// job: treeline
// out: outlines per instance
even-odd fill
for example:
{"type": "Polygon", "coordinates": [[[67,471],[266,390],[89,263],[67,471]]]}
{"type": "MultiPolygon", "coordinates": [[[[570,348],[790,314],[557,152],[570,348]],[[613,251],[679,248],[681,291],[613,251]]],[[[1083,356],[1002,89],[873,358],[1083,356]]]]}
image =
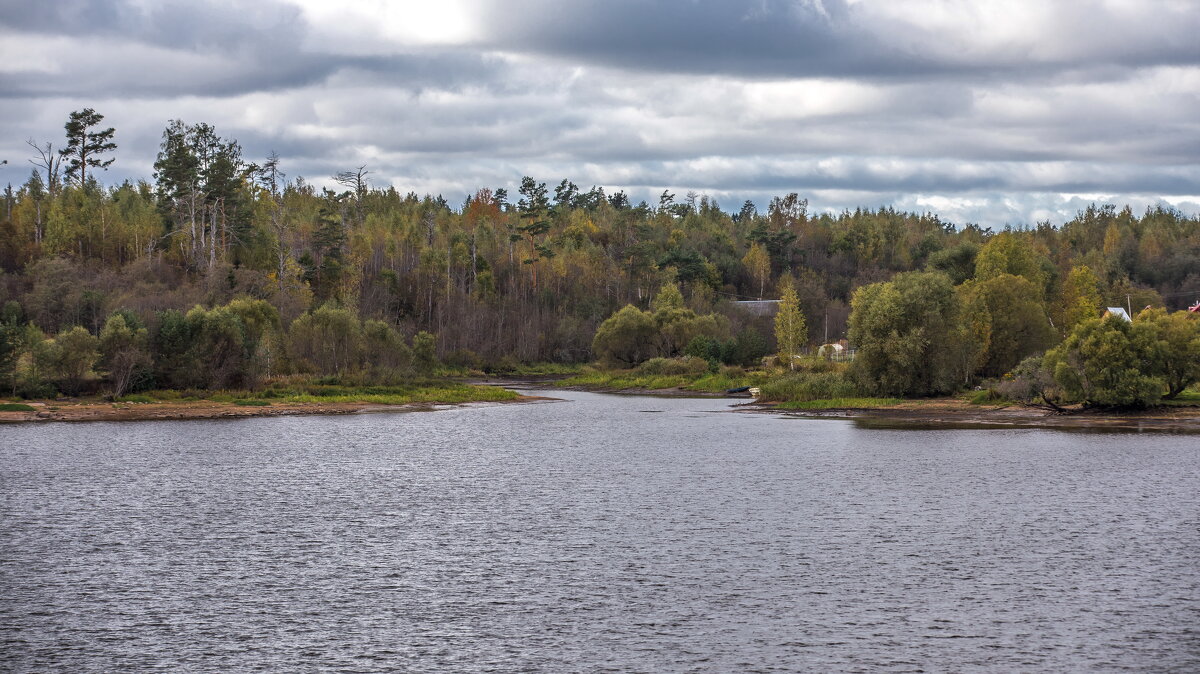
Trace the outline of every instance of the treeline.
{"type": "Polygon", "coordinates": [[[1068,282],[1070,302],[1064,309],[1061,338],[1043,310],[1038,286],[1025,277],[1012,274],[1011,256],[1007,267],[992,276],[954,286],[944,273],[910,272],[897,275],[892,281],[866,286],[854,293],[850,337],[858,353],[847,372],[847,383],[864,393],[911,397],[953,393],[983,380],[996,395],[1058,409],[1071,402],[1101,407],[1145,407],[1175,397],[1200,379],[1200,317],[1187,311],[1172,312],[1148,306],[1131,318],[1120,312],[1099,313],[1094,307],[1098,282],[1087,267],[1075,267],[1068,282]]]}
{"type": "MultiPolygon", "coordinates": [[[[97,336],[78,324],[49,336],[22,315],[19,304],[10,300],[0,311],[0,395],[40,398],[105,391],[114,398],[129,392],[159,388],[182,390],[256,389],[266,380],[285,374],[305,374],[331,377],[344,383],[387,384],[429,375],[439,366],[434,335],[421,331],[407,341],[389,324],[376,320],[360,321],[352,310],[325,305],[300,316],[284,330],[277,310],[266,301],[241,298],[211,309],[197,306],[185,313],[174,309],[154,312],[147,322],[130,310],[120,310],[108,316],[97,336]]],[[[457,367],[479,367],[479,362],[458,363],[457,367]]]]}
{"type": "MultiPolygon", "coordinates": [[[[775,298],[786,283],[795,289],[811,345],[847,336],[854,291],[909,271],[941,272],[955,288],[969,283],[971,307],[987,307],[990,324],[1019,320],[1009,309],[1045,318],[1017,347],[992,339],[980,372],[996,373],[1013,360],[1007,353],[1062,339],[1079,320],[1107,305],[1180,308],[1200,295],[1200,220],[1162,207],[1139,214],[1109,206],[1091,207],[1066,224],[1000,232],[886,208],[815,214],[796,193],[778,197],[761,213],[749,201],[731,213],[706,195],[663,193],[656,204],[632,203],[626,194],[560,180],[553,188],[527,176],[512,196],[504,188],[481,188],[461,204],[372,184],[368,166],[333,175],[334,191],[285,174],[287,160],[274,156],[253,162],[209,125],[172,121],[164,131],[153,177],[105,187],[96,172],[119,154],[109,129],[95,130],[103,118],[88,110],[68,120],[66,155],[38,142],[29,179],[6,190],[0,229],[0,301],[16,302],[13,314],[55,340],[78,325],[97,340],[114,314],[154,338],[169,312],[218,311],[238,301],[262,302],[277,314],[278,333],[293,341],[293,324],[323,309],[347,312],[361,327],[382,323],[407,345],[421,331],[435,337],[436,357],[488,365],[538,361],[581,362],[594,358],[593,339],[601,323],[626,304],[650,314],[657,289],[673,284],[680,290],[681,310],[720,317],[718,329],[703,334],[735,360],[775,347],[772,323],[733,308],[732,299],[775,298]],[[1000,273],[1025,279],[1019,295],[1030,302],[1010,305],[1000,273]]],[[[290,340],[278,368],[299,368],[298,347],[290,340]]],[[[382,355],[372,346],[363,346],[360,370],[382,355]]],[[[155,386],[175,384],[156,363],[155,386]]],[[[21,362],[30,363],[32,350],[22,346],[21,362]]],[[[251,327],[243,327],[243,343],[253,342],[251,327]]]]}

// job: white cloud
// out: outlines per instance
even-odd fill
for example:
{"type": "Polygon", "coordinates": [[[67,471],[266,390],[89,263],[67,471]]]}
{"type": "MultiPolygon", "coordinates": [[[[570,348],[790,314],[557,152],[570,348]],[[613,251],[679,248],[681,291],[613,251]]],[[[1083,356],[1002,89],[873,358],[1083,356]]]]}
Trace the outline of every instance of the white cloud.
{"type": "Polygon", "coordinates": [[[311,29],[305,47],[314,51],[330,49],[342,54],[389,54],[415,46],[441,46],[466,44],[481,39],[484,27],[478,23],[478,3],[466,0],[359,0],[349,3],[338,3],[325,0],[286,0],[301,9],[311,29]]]}

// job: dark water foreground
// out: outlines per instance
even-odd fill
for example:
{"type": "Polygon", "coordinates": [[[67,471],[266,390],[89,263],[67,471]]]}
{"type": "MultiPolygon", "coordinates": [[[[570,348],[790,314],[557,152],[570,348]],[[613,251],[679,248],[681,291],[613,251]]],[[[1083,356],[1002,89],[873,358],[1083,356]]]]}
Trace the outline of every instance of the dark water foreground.
{"type": "Polygon", "coordinates": [[[670,671],[937,671],[1200,670],[1200,436],[1074,433],[1046,430],[899,430],[862,428],[852,422],[727,413],[728,401],[562,393],[570,402],[486,407],[422,413],[182,422],[100,423],[0,427],[0,671],[670,671]]]}

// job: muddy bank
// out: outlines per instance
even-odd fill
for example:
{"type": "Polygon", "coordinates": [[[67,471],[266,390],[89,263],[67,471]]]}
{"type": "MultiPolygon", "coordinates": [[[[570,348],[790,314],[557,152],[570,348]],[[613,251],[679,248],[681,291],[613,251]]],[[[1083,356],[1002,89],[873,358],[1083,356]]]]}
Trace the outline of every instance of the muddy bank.
{"type": "Polygon", "coordinates": [[[1200,407],[1166,407],[1119,413],[1074,410],[1066,415],[1042,409],[1018,406],[977,406],[954,399],[928,401],[910,401],[887,407],[867,408],[836,408],[817,410],[785,410],[766,403],[752,403],[740,406],[739,410],[812,418],[846,418],[858,420],[871,427],[914,428],[940,427],[945,428],[1048,428],[1145,431],[1154,430],[1200,433],[1200,407]]]}
{"type": "Polygon", "coordinates": [[[510,401],[454,403],[411,403],[395,405],[362,402],[312,403],[273,402],[265,406],[248,406],[231,403],[208,401],[129,403],[41,401],[23,403],[33,407],[33,411],[0,411],[0,423],[60,421],[123,421],[208,419],[308,415],[326,415],[387,412],[424,411],[463,406],[538,402],[554,399],[542,396],[521,396],[510,401]]]}

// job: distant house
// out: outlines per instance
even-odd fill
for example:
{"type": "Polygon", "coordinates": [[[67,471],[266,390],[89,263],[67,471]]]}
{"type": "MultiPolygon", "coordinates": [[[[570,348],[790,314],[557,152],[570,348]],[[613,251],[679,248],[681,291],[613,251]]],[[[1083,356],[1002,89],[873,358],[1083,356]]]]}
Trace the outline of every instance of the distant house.
{"type": "Polygon", "coordinates": [[[1131,322],[1131,318],[1124,308],[1118,307],[1108,307],[1102,316],[1114,315],[1128,322],[1131,322]]]}
{"type": "Polygon", "coordinates": [[[1191,305],[1188,309],[1189,312],[1196,313],[1200,313],[1200,299],[1193,305],[1191,305]]]}
{"type": "Polygon", "coordinates": [[[845,351],[845,347],[841,344],[835,343],[829,343],[821,346],[818,350],[818,355],[827,359],[832,359],[837,355],[845,351]]]}

